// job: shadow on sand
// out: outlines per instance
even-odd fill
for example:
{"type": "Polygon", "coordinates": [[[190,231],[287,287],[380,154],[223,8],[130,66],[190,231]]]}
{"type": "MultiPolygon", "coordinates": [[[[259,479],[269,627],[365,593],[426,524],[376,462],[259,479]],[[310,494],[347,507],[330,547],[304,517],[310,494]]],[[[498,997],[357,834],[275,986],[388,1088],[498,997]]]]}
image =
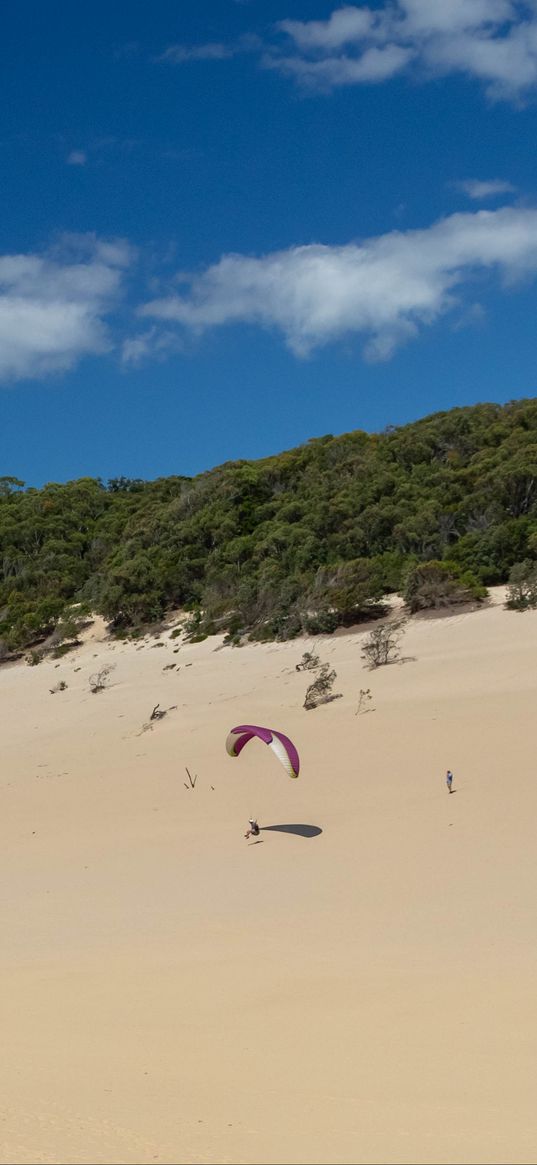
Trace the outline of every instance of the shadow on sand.
{"type": "Polygon", "coordinates": [[[305,824],[280,824],[275,825],[260,827],[261,831],[275,831],[293,834],[308,838],[317,836],[322,833],[322,829],[316,826],[305,824]]]}

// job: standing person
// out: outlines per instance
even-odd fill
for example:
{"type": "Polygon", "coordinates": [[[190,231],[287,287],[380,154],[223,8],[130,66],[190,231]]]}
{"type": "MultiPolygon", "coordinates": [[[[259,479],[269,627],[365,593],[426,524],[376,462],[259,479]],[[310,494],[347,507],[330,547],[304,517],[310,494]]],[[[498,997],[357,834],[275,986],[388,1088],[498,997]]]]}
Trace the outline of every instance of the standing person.
{"type": "Polygon", "coordinates": [[[251,836],[258,836],[260,832],[260,828],[256,820],[250,818],[248,822],[250,828],[244,835],[247,840],[251,836]]]}
{"type": "Polygon", "coordinates": [[[452,789],[453,775],[451,771],[447,769],[446,778],[446,783],[448,790],[448,791],[451,795],[452,789]]]}

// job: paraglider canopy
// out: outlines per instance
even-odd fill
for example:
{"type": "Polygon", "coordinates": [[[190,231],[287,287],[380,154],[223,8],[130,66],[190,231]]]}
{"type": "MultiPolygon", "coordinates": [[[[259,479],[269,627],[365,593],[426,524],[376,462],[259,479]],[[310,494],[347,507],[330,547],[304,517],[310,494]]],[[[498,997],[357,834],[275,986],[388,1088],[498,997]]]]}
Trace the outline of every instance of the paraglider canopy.
{"type": "Polygon", "coordinates": [[[295,778],[299,776],[300,764],[299,756],[295,746],[289,738],[276,730],[254,725],[242,725],[232,729],[227,738],[226,747],[228,754],[233,757],[237,757],[245,746],[254,738],[258,738],[270,747],[275,754],[287,773],[289,777],[295,778]]]}

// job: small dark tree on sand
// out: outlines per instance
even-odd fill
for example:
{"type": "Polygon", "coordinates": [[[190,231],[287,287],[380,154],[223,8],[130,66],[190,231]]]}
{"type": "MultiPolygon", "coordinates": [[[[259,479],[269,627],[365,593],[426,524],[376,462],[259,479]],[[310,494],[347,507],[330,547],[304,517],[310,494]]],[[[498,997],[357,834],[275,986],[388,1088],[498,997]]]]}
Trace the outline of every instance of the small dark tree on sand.
{"type": "Polygon", "coordinates": [[[507,608],[520,611],[537,608],[537,562],[530,560],[525,560],[514,565],[510,572],[506,603],[507,608]]]}
{"type": "Polygon", "coordinates": [[[337,694],[333,694],[332,689],[337,674],[334,669],[331,672],[329,664],[324,664],[320,667],[318,676],[307,689],[303,706],[307,710],[315,708],[321,704],[326,703],[341,697],[341,693],[337,694]]]}
{"type": "Polygon", "coordinates": [[[372,669],[395,662],[400,658],[399,642],[406,623],[406,619],[400,619],[375,627],[363,643],[362,657],[368,665],[372,669]]]}

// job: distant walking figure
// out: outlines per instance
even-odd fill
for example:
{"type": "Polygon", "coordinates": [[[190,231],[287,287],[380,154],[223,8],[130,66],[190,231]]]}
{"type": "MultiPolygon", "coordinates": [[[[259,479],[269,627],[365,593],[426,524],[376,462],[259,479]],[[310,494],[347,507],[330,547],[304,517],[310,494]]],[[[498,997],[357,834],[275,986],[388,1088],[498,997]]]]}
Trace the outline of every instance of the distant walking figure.
{"type": "Polygon", "coordinates": [[[256,820],[250,819],[248,823],[250,827],[244,836],[247,840],[251,836],[258,836],[260,832],[260,828],[256,820]]]}
{"type": "Polygon", "coordinates": [[[449,769],[446,774],[446,783],[448,790],[449,793],[453,792],[452,791],[453,774],[449,769]]]}

